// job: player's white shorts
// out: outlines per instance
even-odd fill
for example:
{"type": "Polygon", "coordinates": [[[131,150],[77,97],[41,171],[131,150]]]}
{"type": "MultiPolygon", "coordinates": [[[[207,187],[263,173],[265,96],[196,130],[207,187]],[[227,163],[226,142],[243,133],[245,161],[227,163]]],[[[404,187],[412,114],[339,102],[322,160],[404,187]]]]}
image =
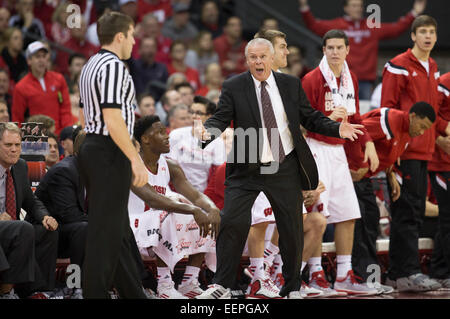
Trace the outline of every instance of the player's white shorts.
{"type": "Polygon", "coordinates": [[[345,152],[342,145],[332,145],[315,140],[311,138],[306,139],[317,165],[319,176],[319,180],[322,181],[326,189],[320,196],[320,200],[323,205],[323,213],[325,217],[329,214],[327,220],[327,224],[342,222],[347,220],[356,219],[361,217],[359,205],[351,177],[345,152]]]}
{"type": "Polygon", "coordinates": [[[266,222],[273,223],[275,222],[275,218],[269,201],[266,196],[263,192],[260,192],[253,205],[251,210],[252,218],[251,226],[261,223],[266,222]]]}
{"type": "Polygon", "coordinates": [[[130,214],[130,224],[134,234],[138,246],[142,251],[142,248],[152,248],[153,252],[164,261],[169,268],[173,271],[176,264],[185,256],[200,253],[206,253],[205,259],[208,268],[214,272],[216,269],[215,246],[215,242],[209,235],[205,238],[200,237],[199,228],[192,215],[178,214],[173,213],[169,214],[164,211],[151,210],[140,214],[130,214]]]}

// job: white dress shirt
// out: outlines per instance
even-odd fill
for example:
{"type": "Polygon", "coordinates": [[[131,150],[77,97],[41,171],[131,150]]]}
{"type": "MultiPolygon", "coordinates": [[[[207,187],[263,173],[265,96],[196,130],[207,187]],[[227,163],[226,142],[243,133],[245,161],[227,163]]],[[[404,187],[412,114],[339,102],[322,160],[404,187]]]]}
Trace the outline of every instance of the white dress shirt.
{"type": "MultiPolygon", "coordinates": [[[[273,73],[272,72],[265,82],[267,83],[265,87],[268,93],[270,98],[281,139],[285,155],[288,155],[294,148],[292,136],[288,126],[289,123],[283,104],[273,73]]],[[[274,161],[267,135],[266,128],[263,131],[263,148],[261,156],[261,162],[266,163],[274,161]]],[[[255,88],[262,126],[265,128],[262,109],[261,98],[261,82],[252,76],[255,86],[255,88]]]]}

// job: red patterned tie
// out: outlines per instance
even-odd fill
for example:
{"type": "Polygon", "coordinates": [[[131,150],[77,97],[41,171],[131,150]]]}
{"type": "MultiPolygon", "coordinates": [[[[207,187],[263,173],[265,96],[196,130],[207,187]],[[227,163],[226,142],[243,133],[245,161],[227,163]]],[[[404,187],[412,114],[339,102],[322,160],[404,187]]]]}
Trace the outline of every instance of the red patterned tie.
{"type": "MultiPolygon", "coordinates": [[[[261,100],[263,115],[264,123],[267,130],[267,135],[270,145],[272,140],[271,135],[272,129],[278,129],[277,124],[269,94],[265,88],[267,84],[264,80],[261,83],[261,100]]],[[[282,163],[285,157],[285,155],[280,135],[278,134],[278,156],[279,163],[282,163]]],[[[275,153],[271,146],[272,153],[275,153]]],[[[276,160],[275,157],[274,155],[274,160],[276,160]]]]}
{"type": "Polygon", "coordinates": [[[7,177],[6,182],[6,212],[10,215],[13,220],[16,220],[16,201],[14,185],[13,179],[11,173],[9,169],[7,169],[6,172],[7,177]]]}

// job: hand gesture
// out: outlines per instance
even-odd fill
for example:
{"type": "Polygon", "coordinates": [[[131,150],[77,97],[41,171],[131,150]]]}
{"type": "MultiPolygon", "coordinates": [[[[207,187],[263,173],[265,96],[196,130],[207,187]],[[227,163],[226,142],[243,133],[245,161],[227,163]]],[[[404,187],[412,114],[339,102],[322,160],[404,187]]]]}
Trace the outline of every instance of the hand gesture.
{"type": "Polygon", "coordinates": [[[444,136],[439,136],[436,140],[437,147],[438,145],[445,153],[450,154],[450,136],[442,137],[444,136]]]}
{"type": "Polygon", "coordinates": [[[43,226],[48,230],[50,231],[54,231],[58,228],[58,224],[56,220],[52,217],[47,215],[43,218],[42,222],[43,226]]]}
{"type": "Polygon", "coordinates": [[[339,131],[341,138],[347,138],[351,140],[352,141],[356,140],[358,137],[357,135],[363,135],[363,132],[359,129],[364,127],[363,125],[355,124],[351,124],[347,122],[347,119],[344,119],[339,128],[339,131]]]}
{"type": "Polygon", "coordinates": [[[426,6],[426,0],[415,0],[413,7],[413,9],[417,15],[421,15],[424,11],[426,6]]]}

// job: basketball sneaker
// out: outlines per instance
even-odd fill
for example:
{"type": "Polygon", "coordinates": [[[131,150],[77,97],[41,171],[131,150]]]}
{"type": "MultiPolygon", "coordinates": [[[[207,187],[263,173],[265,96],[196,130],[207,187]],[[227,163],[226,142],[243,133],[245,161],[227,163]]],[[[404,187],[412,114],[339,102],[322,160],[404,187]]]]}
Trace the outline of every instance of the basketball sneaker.
{"type": "Polygon", "coordinates": [[[198,280],[191,280],[184,284],[180,284],[178,287],[178,292],[179,292],[190,299],[194,299],[196,296],[200,295],[204,292],[200,287],[198,280]]]}
{"type": "Polygon", "coordinates": [[[335,291],[345,292],[349,295],[362,295],[366,296],[379,294],[377,289],[368,287],[366,283],[360,283],[362,279],[353,274],[353,270],[349,270],[346,277],[338,279],[337,277],[334,286],[335,291]]]}
{"type": "Polygon", "coordinates": [[[303,280],[301,285],[300,292],[302,298],[315,298],[323,296],[324,292],[320,290],[313,287],[308,286],[303,280]]]}
{"type": "Polygon", "coordinates": [[[207,290],[205,290],[202,294],[195,297],[195,299],[231,299],[231,293],[230,289],[225,288],[222,286],[218,284],[212,284],[210,285],[209,285],[207,290]]]}
{"type": "Polygon", "coordinates": [[[267,279],[257,279],[252,283],[248,286],[246,296],[247,299],[283,299],[279,294],[279,290],[272,285],[271,281],[268,277],[267,279]]]}
{"type": "Polygon", "coordinates": [[[325,274],[323,270],[315,272],[313,272],[311,276],[311,280],[309,282],[309,286],[316,289],[320,290],[324,293],[321,297],[327,298],[325,297],[343,297],[347,296],[347,292],[343,292],[337,291],[331,287],[330,283],[326,280],[325,274]]]}
{"type": "Polygon", "coordinates": [[[157,292],[157,296],[161,299],[188,299],[190,298],[186,297],[179,292],[174,288],[174,284],[172,280],[168,282],[158,283],[157,292]]]}

